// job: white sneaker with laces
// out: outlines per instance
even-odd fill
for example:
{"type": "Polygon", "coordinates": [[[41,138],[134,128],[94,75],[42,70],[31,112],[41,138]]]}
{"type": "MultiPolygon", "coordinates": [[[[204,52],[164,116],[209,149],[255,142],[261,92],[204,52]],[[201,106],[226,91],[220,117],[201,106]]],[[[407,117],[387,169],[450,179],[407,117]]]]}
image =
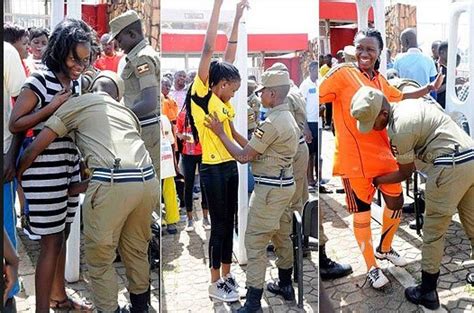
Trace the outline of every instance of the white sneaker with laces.
{"type": "Polygon", "coordinates": [[[367,274],[367,278],[374,289],[378,289],[382,287],[388,283],[389,282],[388,278],[384,275],[381,269],[376,267],[372,266],[367,274]]]}
{"type": "Polygon", "coordinates": [[[219,280],[211,284],[208,289],[210,298],[226,302],[234,302],[239,300],[239,294],[234,290],[221,278],[219,280]]]}
{"type": "Polygon", "coordinates": [[[190,232],[194,231],[195,227],[194,229],[194,224],[193,220],[189,220],[188,218],[187,223],[185,229],[186,232],[190,232]]]}
{"type": "Polygon", "coordinates": [[[381,252],[380,248],[381,247],[377,248],[375,252],[375,256],[376,258],[381,260],[386,259],[393,263],[394,265],[402,267],[407,265],[408,264],[407,260],[396,252],[393,248],[388,252],[381,252]]]}
{"type": "Polygon", "coordinates": [[[203,218],[202,223],[203,227],[205,230],[209,230],[211,229],[211,225],[208,216],[207,218],[203,218]]]}
{"type": "Polygon", "coordinates": [[[232,273],[228,273],[224,278],[225,283],[237,293],[238,293],[239,297],[241,298],[245,297],[246,291],[246,289],[240,286],[237,281],[235,277],[232,273]]]}

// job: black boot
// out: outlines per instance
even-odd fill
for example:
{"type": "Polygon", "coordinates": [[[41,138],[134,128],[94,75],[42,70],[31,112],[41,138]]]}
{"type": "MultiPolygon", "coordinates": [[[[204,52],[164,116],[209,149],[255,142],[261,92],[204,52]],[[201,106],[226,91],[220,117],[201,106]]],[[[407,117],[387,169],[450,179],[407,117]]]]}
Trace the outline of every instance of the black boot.
{"type": "Polygon", "coordinates": [[[405,295],[408,300],[409,301],[415,304],[422,305],[427,308],[431,310],[435,310],[439,308],[440,304],[438,294],[436,290],[438,277],[439,277],[439,272],[435,274],[431,274],[424,271],[422,271],[422,282],[420,285],[409,287],[405,289],[405,295]]]}
{"type": "Polygon", "coordinates": [[[150,297],[150,288],[147,292],[140,294],[136,294],[130,293],[130,299],[131,303],[130,310],[131,313],[145,313],[149,312],[149,307],[148,305],[150,297]]]}
{"type": "Polygon", "coordinates": [[[295,301],[295,293],[294,289],[292,285],[291,276],[293,270],[292,268],[288,269],[284,269],[278,268],[278,273],[279,279],[278,283],[274,282],[267,283],[267,290],[275,294],[280,295],[287,301],[295,301]]]}
{"type": "Polygon", "coordinates": [[[321,245],[323,246],[319,246],[319,265],[320,275],[322,280],[327,280],[339,278],[346,276],[352,273],[352,267],[348,264],[340,264],[333,261],[327,257],[325,249],[325,245],[321,245]]]}
{"type": "Polygon", "coordinates": [[[244,306],[237,310],[237,313],[262,313],[263,311],[261,305],[261,300],[263,293],[263,289],[259,289],[251,287],[248,287],[246,297],[246,301],[244,305],[244,306]]]}

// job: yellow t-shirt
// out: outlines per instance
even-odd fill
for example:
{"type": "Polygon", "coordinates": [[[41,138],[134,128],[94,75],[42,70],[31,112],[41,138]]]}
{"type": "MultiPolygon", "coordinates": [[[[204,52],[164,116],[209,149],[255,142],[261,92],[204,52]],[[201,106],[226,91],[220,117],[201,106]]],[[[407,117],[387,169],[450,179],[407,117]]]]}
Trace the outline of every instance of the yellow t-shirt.
{"type": "MultiPolygon", "coordinates": [[[[231,139],[233,139],[230,126],[230,122],[235,118],[235,110],[230,102],[224,103],[214,94],[212,94],[208,102],[206,103],[207,107],[202,107],[193,100],[191,100],[191,113],[193,117],[196,129],[197,129],[202,150],[202,164],[218,164],[229,161],[234,160],[234,159],[227,150],[218,136],[214,134],[211,130],[204,125],[205,117],[209,114],[216,112],[219,119],[223,124],[224,130],[227,136],[231,139]]],[[[204,83],[197,74],[192,87],[191,94],[203,99],[207,94],[213,92],[209,89],[208,82],[204,83]]]]}

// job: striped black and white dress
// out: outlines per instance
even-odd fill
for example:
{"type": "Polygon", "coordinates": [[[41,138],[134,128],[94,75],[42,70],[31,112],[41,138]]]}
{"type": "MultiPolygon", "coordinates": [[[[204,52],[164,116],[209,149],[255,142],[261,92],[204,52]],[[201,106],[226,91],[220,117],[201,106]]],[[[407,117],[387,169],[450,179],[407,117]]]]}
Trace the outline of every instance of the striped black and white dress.
{"type": "MultiPolygon", "coordinates": [[[[33,232],[39,235],[46,235],[58,233],[64,230],[66,223],[72,223],[79,204],[79,196],[68,197],[68,188],[71,183],[80,181],[79,158],[78,151],[71,137],[62,137],[55,140],[37,157],[29,169],[25,171],[22,177],[22,185],[26,199],[29,205],[30,225],[33,232]]],[[[38,101],[34,110],[38,110],[49,104],[56,93],[64,89],[54,73],[49,70],[41,70],[33,73],[27,79],[23,88],[29,88],[36,94],[38,101]]],[[[73,94],[79,90],[78,82],[74,80],[71,84],[73,94]]],[[[34,127],[35,136],[43,127],[43,122],[34,127]]]]}

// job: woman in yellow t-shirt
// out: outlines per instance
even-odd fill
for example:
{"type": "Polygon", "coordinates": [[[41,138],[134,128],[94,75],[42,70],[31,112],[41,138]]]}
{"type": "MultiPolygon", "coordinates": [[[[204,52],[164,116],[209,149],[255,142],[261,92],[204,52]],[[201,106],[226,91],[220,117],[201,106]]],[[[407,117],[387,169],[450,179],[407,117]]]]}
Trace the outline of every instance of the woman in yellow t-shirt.
{"type": "Polygon", "coordinates": [[[231,302],[239,300],[238,287],[235,278],[230,272],[232,260],[234,220],[237,211],[238,195],[238,176],[237,163],[227,150],[219,138],[208,128],[204,126],[205,118],[210,114],[216,114],[223,125],[227,136],[241,145],[246,143],[246,139],[236,132],[232,123],[235,113],[233,106],[229,101],[240,87],[241,81],[238,69],[230,63],[234,62],[237,44],[238,25],[244,9],[248,6],[247,0],[243,0],[238,3],[233,26],[223,61],[211,61],[215,42],[220,11],[223,0],[215,0],[206,35],[197,75],[192,85],[189,89],[185,102],[188,120],[192,130],[194,140],[200,143],[202,148],[202,163],[200,171],[200,177],[203,187],[203,191],[208,201],[207,205],[211,219],[211,232],[209,242],[209,252],[211,279],[209,290],[209,297],[222,301],[231,302]]]}

